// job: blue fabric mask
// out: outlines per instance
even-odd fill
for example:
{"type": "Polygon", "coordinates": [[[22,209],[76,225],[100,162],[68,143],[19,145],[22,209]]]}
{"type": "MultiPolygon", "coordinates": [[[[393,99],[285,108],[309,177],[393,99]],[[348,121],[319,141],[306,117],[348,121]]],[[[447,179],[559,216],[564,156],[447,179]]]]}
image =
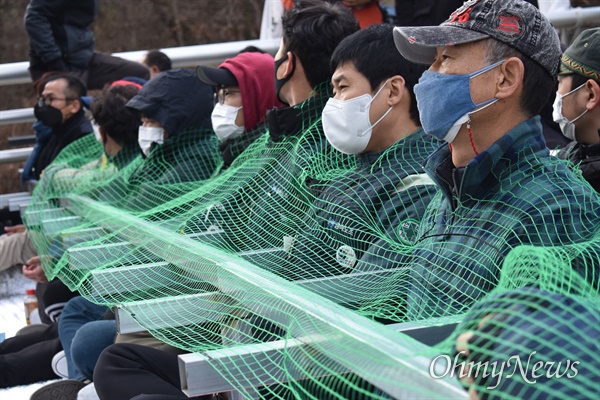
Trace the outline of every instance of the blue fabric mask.
{"type": "Polygon", "coordinates": [[[489,106],[500,99],[494,98],[477,104],[473,102],[470,92],[470,79],[482,74],[501,64],[506,60],[502,60],[469,74],[445,74],[429,71],[425,71],[419,80],[418,84],[413,87],[416,98],[422,126],[425,132],[449,143],[454,140],[461,126],[469,120],[470,114],[482,110],[481,106],[489,106]]]}

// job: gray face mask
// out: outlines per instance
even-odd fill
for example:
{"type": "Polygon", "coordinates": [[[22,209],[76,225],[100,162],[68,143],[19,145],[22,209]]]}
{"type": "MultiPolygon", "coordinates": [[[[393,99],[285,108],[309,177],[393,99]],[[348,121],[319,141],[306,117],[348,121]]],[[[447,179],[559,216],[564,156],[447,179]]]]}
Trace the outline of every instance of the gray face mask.
{"type": "Polygon", "coordinates": [[[574,119],[570,121],[562,114],[562,110],[563,98],[568,96],[585,86],[585,83],[563,95],[557,92],[555,100],[553,106],[553,119],[560,127],[561,131],[565,137],[571,140],[576,140],[575,125],[574,123],[587,113],[587,109],[582,113],[574,119]]]}

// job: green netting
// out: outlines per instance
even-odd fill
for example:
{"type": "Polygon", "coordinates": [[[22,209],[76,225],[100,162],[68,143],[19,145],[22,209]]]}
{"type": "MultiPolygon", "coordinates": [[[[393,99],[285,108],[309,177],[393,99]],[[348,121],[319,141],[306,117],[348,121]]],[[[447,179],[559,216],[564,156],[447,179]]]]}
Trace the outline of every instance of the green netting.
{"type": "MultiPolygon", "coordinates": [[[[101,149],[89,136],[65,149],[44,175],[24,218],[49,278],[56,277],[94,302],[118,307],[158,339],[203,357],[216,380],[246,397],[321,398],[446,398],[467,395],[454,376],[432,378],[431,361],[448,354],[458,334],[475,329],[481,313],[510,316],[510,325],[498,320],[503,334],[492,335],[485,346],[475,342],[470,348],[494,359],[508,356],[510,348],[523,353],[533,348],[549,359],[568,357],[562,340],[580,327],[597,327],[600,199],[560,161],[548,158],[546,150],[528,144],[536,120],[526,122],[486,152],[491,156],[512,148],[523,149],[512,158],[478,158],[464,170],[457,200],[437,188],[421,166],[450,159],[447,149],[419,130],[379,154],[346,156],[329,146],[322,132],[319,116],[330,93],[322,86],[311,99],[294,108],[282,109],[261,136],[223,172],[211,132],[189,131],[153,150],[147,159],[138,158],[120,167],[101,161],[101,149]],[[467,317],[448,341],[422,343],[400,332],[409,322],[429,327],[462,320],[467,317]],[[511,335],[512,327],[531,339],[528,344],[511,335]],[[540,322],[526,333],[535,312],[541,313],[540,322]],[[510,307],[497,308],[498,298],[512,302],[510,307]],[[288,125],[277,124],[277,120],[299,122],[288,125]]],[[[599,357],[588,350],[586,370],[569,382],[551,379],[537,386],[506,379],[500,389],[488,389],[483,380],[473,383],[478,393],[492,396],[546,398],[555,391],[586,399],[592,391],[599,357]]],[[[593,332],[582,329],[579,333],[587,340],[593,332]]],[[[577,339],[584,350],[592,343],[577,339]]],[[[438,182],[449,177],[433,176],[438,182]]]]}

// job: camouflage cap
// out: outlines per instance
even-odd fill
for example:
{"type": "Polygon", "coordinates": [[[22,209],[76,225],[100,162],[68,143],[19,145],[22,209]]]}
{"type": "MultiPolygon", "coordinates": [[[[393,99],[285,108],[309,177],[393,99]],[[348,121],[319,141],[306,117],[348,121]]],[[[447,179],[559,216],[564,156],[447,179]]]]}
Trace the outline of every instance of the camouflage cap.
{"type": "Polygon", "coordinates": [[[449,19],[438,26],[414,27],[395,27],[394,32],[395,44],[402,55],[409,60],[417,63],[426,64],[432,64],[435,57],[436,47],[449,46],[478,41],[487,38],[493,38],[514,48],[538,63],[554,77],[557,73],[561,52],[559,38],[551,23],[541,13],[536,7],[523,0],[468,0],[451,15],[449,19]]]}
{"type": "Polygon", "coordinates": [[[560,74],[571,74],[575,73],[580,75],[600,82],[600,28],[594,28],[583,31],[565,51],[561,59],[560,74]]]}

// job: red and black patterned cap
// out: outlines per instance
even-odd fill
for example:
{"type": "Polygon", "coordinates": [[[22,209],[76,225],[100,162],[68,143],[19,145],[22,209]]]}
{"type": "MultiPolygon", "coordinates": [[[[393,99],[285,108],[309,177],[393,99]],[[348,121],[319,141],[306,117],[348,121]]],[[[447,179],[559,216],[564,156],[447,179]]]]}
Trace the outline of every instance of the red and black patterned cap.
{"type": "Polygon", "coordinates": [[[511,46],[539,64],[553,76],[557,74],[561,54],[560,43],[557,33],[546,17],[533,5],[523,0],[467,0],[463,5],[450,15],[449,19],[438,26],[414,27],[395,27],[394,32],[395,44],[402,55],[410,61],[423,64],[431,64],[434,60],[436,48],[473,42],[488,38],[492,38],[511,46]]]}

